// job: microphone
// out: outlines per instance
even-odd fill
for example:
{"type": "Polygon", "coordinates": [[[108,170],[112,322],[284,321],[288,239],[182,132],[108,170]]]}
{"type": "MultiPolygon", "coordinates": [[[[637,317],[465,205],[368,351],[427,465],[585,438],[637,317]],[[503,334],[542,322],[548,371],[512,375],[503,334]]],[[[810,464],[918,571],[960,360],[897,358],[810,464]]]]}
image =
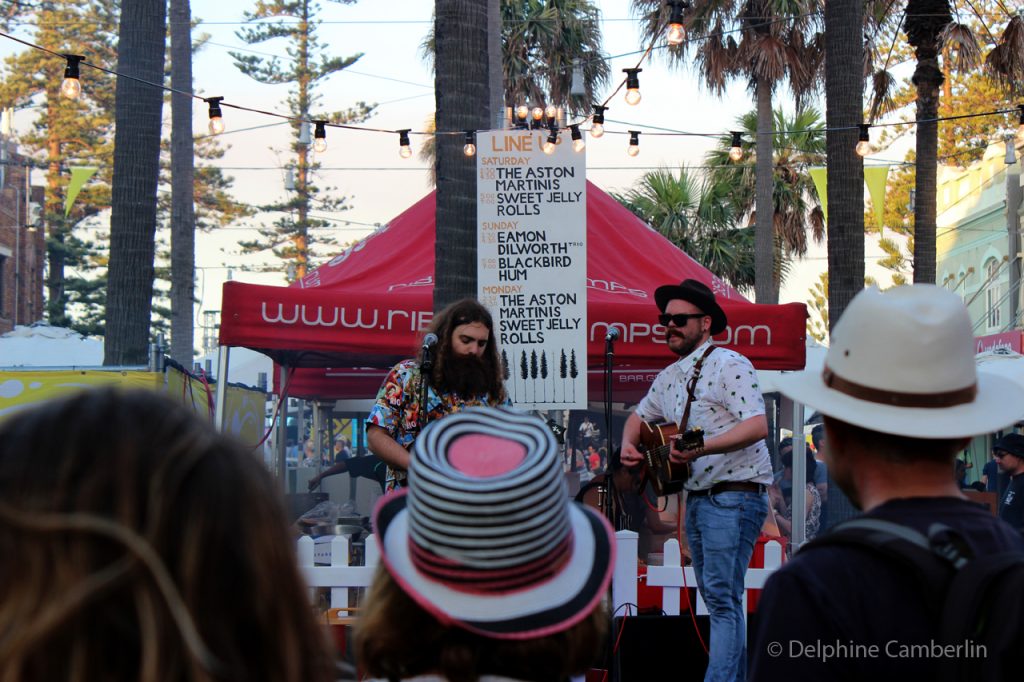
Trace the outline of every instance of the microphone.
{"type": "Polygon", "coordinates": [[[432,333],[429,333],[424,336],[423,340],[422,349],[425,350],[431,350],[437,344],[438,338],[436,334],[432,333]]]}
{"type": "Polygon", "coordinates": [[[607,341],[615,341],[619,339],[620,335],[620,331],[617,327],[613,327],[608,330],[605,339],[607,341]]]}

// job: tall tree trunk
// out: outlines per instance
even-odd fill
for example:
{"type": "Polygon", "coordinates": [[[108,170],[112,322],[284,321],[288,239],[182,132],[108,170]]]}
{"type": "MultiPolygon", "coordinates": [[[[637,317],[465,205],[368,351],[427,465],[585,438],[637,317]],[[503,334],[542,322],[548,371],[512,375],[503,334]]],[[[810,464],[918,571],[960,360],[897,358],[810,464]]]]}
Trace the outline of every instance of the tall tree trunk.
{"type": "Polygon", "coordinates": [[[756,84],[757,116],[757,130],[755,172],[756,177],[755,200],[755,299],[758,304],[774,304],[778,302],[778,289],[775,283],[774,244],[774,213],[773,190],[774,173],[773,164],[773,141],[774,121],[772,109],[772,83],[759,79],[756,84]]]}
{"type": "Polygon", "coordinates": [[[193,360],[194,333],[195,227],[194,196],[194,149],[192,123],[192,98],[182,93],[192,93],[191,17],[189,0],[170,0],[171,72],[171,86],[176,92],[172,94],[171,165],[171,357],[186,368],[190,368],[193,360]]]}
{"type": "Polygon", "coordinates": [[[826,96],[827,197],[828,205],[827,240],[828,268],[828,309],[829,331],[834,326],[851,300],[864,287],[864,222],[863,159],[854,152],[858,139],[857,125],[862,121],[863,75],[863,13],[862,2],[825,2],[826,60],[825,82],[826,96]]]}
{"type": "MultiPolygon", "coordinates": [[[[127,78],[118,78],[115,96],[115,142],[110,229],[110,249],[104,365],[142,364],[146,362],[152,304],[157,196],[163,92],[158,88],[127,78]]],[[[120,17],[118,72],[150,83],[161,83],[163,78],[166,23],[166,0],[122,0],[120,17]]]]}
{"type": "Polygon", "coordinates": [[[437,174],[434,308],[439,309],[459,298],[476,295],[477,279],[476,186],[475,159],[466,158],[462,152],[463,138],[455,133],[466,130],[485,130],[492,127],[489,56],[489,12],[494,3],[469,0],[435,0],[436,73],[435,77],[437,174]]]}
{"type": "Polygon", "coordinates": [[[907,4],[905,30],[910,44],[914,47],[917,64],[912,79],[917,90],[916,179],[914,242],[914,267],[913,282],[936,284],[936,214],[938,125],[937,120],[940,89],[944,80],[938,58],[938,38],[945,26],[952,21],[948,0],[910,0],[907,4]]]}
{"type": "MultiPolygon", "coordinates": [[[[48,264],[46,309],[48,323],[55,326],[67,326],[70,322],[67,316],[65,286],[66,237],[67,225],[62,213],[59,199],[59,179],[61,167],[61,143],[52,133],[47,143],[48,169],[46,179],[48,187],[43,214],[48,228],[47,253],[48,264]]],[[[53,130],[52,123],[47,129],[53,130]]],[[[48,91],[48,100],[51,95],[48,91]]]]}

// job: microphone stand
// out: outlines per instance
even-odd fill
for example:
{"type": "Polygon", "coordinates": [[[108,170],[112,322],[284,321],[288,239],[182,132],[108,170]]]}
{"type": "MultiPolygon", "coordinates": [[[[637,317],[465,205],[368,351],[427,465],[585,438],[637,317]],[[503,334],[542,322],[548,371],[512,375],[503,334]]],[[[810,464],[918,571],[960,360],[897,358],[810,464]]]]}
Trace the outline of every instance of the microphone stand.
{"type": "Polygon", "coordinates": [[[604,498],[604,512],[606,517],[616,530],[620,530],[617,523],[616,494],[610,465],[611,451],[614,442],[612,430],[612,389],[614,346],[614,338],[618,335],[608,334],[605,340],[604,397],[605,423],[605,430],[608,446],[605,477],[607,492],[604,498]]]}
{"type": "Polygon", "coordinates": [[[420,408],[417,415],[418,429],[417,437],[420,432],[425,428],[428,416],[428,405],[429,379],[433,366],[433,351],[434,349],[432,345],[425,345],[422,349],[422,358],[420,364],[420,372],[421,376],[419,402],[420,408]]]}

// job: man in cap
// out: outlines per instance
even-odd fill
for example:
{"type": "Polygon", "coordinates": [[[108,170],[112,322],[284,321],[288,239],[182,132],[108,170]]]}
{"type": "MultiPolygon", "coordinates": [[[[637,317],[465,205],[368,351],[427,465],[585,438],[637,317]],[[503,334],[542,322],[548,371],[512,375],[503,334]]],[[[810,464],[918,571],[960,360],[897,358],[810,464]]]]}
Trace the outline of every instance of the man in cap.
{"type": "Polygon", "coordinates": [[[687,482],[686,530],[699,590],[710,611],[710,658],[705,680],[743,680],[746,672],[746,627],[742,604],[744,576],[768,509],[767,487],[774,480],[769,455],[764,439],[768,433],[764,404],[751,362],[738,353],[711,345],[711,337],[726,329],[726,316],[709,287],[690,278],[677,285],[660,286],[654,294],[669,349],[681,358],[658,374],[648,393],[627,420],[623,432],[621,461],[628,467],[642,463],[643,455],[636,449],[646,422],[670,422],[685,430],[703,429],[704,447],[682,451],[674,443],[669,457],[676,463],[691,462],[692,472],[687,482]]]}
{"type": "MultiPolygon", "coordinates": [[[[786,374],[778,381],[782,393],[823,413],[827,442],[825,455],[834,480],[864,515],[846,524],[901,530],[900,534],[886,533],[885,540],[923,539],[919,547],[951,549],[962,558],[1023,548],[1021,536],[979,505],[966,501],[951,473],[953,460],[973,435],[992,432],[1014,422],[1024,401],[1024,389],[1004,378],[976,372],[971,321],[959,296],[932,285],[913,285],[886,290],[868,289],[858,293],[834,328],[823,371],[786,374]]],[[[829,534],[808,544],[768,580],[759,604],[758,634],[752,650],[752,680],[892,679],[928,679],[964,657],[978,656],[978,648],[934,652],[942,619],[936,613],[944,594],[924,588],[925,580],[902,559],[864,544],[835,541],[844,528],[842,523],[829,534]]],[[[923,549],[929,560],[939,559],[928,549],[923,549]]]]}
{"type": "Polygon", "coordinates": [[[993,446],[993,453],[1000,471],[1005,472],[1010,478],[999,505],[999,518],[1020,531],[1024,533],[1024,436],[1015,433],[1011,433],[997,440],[993,446]]]}

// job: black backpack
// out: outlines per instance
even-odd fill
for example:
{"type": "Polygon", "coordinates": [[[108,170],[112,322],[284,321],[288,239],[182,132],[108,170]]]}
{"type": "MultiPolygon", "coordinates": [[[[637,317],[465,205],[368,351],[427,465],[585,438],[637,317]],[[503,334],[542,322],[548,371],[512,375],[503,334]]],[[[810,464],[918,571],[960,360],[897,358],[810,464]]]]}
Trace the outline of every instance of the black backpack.
{"type": "Polygon", "coordinates": [[[1024,675],[1024,551],[1016,550],[974,557],[970,549],[957,532],[942,524],[933,524],[926,535],[902,524],[876,519],[859,518],[844,522],[804,546],[801,552],[829,546],[852,546],[864,548],[885,557],[915,573],[926,594],[926,603],[932,604],[938,628],[937,644],[985,646],[984,650],[975,648],[972,655],[944,657],[937,682],[974,679],[993,681],[1021,680],[1024,675]],[[934,595],[945,595],[944,599],[935,599],[934,595]]]}

